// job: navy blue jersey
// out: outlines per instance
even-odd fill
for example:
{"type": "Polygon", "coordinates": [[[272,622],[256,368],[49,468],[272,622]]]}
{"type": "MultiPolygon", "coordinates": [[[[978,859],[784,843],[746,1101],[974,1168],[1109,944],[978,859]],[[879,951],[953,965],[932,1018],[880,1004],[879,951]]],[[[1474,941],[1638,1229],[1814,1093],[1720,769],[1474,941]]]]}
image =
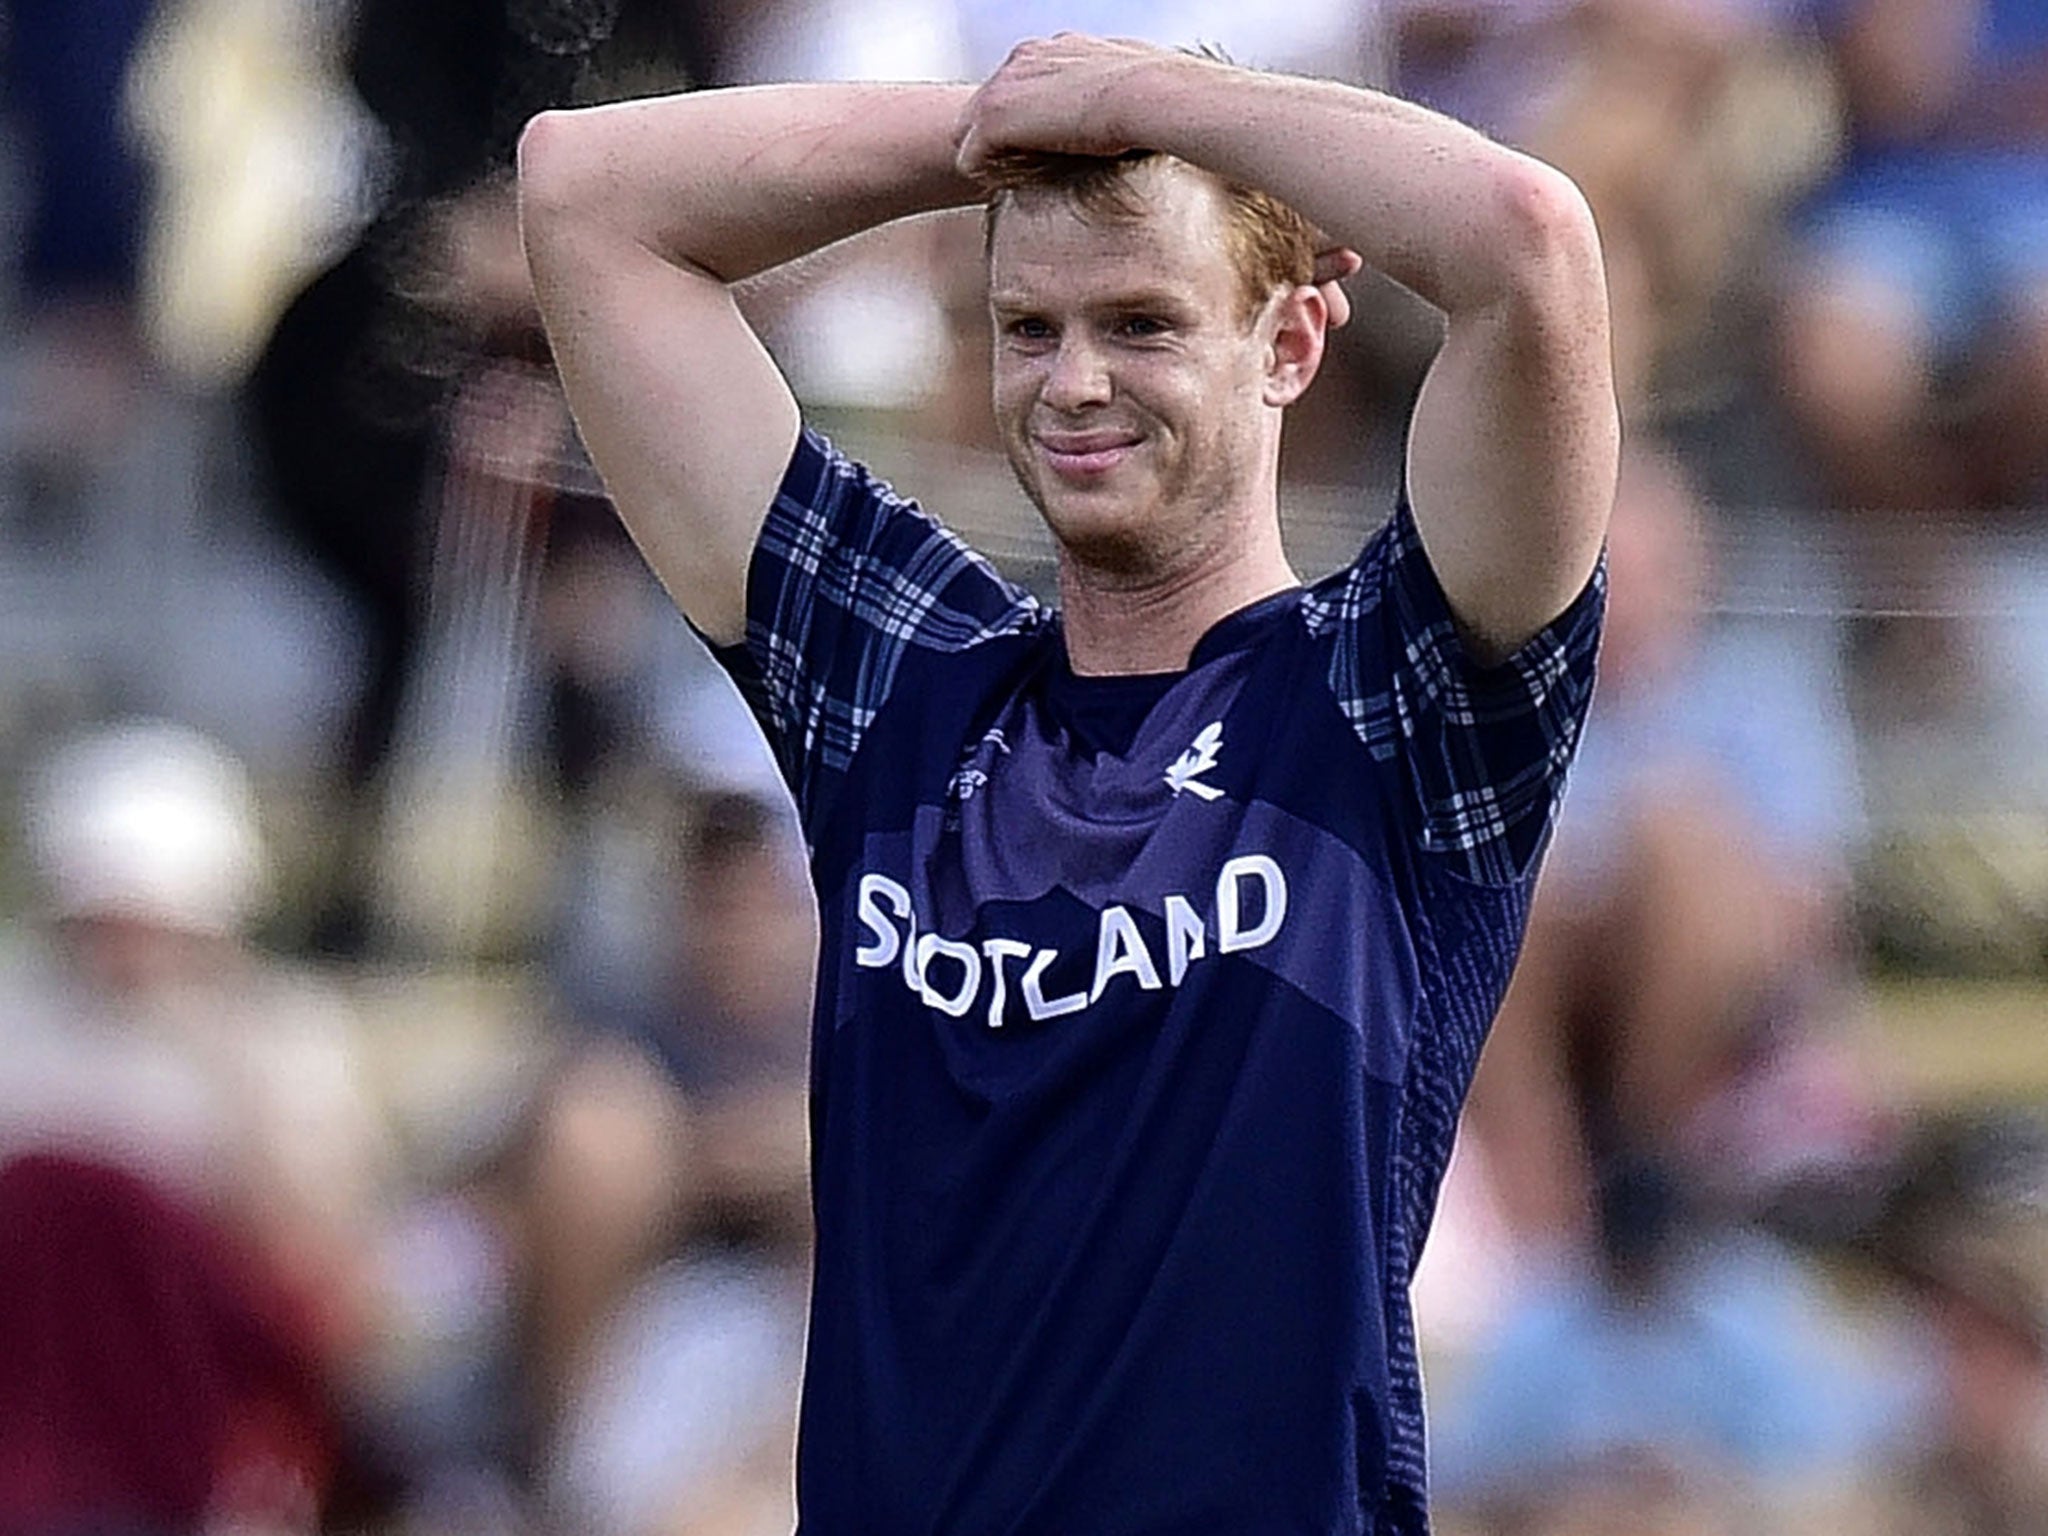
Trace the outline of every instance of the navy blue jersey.
{"type": "Polygon", "coordinates": [[[816,1264],[797,1467],[801,1530],[809,1536],[1314,1536],[1425,1530],[1422,1399],[1407,1292],[1467,1084],[1521,938],[1531,882],[1590,693],[1602,582],[1503,667],[1470,666],[1405,507],[1342,573],[1227,616],[1200,641],[1184,674],[1140,680],[1074,677],[1057,620],[919,510],[806,431],[760,537],[749,574],[747,642],[723,654],[763,722],[797,798],[812,857],[823,930],[812,1060],[816,1264]]]}

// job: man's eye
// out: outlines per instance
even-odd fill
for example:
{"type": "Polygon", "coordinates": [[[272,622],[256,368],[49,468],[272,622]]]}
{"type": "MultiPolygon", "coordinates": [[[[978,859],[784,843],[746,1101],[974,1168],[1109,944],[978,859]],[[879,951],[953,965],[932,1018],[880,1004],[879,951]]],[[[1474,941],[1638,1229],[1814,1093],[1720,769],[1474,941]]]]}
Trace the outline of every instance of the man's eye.
{"type": "Polygon", "coordinates": [[[1170,329],[1169,324],[1158,316],[1142,315],[1127,316],[1120,323],[1120,329],[1124,335],[1141,339],[1165,335],[1170,329]]]}
{"type": "Polygon", "coordinates": [[[1051,325],[1041,318],[1026,316],[1012,319],[1005,324],[1005,333],[1015,339],[1026,341],[1040,341],[1052,339],[1053,333],[1051,325]]]}

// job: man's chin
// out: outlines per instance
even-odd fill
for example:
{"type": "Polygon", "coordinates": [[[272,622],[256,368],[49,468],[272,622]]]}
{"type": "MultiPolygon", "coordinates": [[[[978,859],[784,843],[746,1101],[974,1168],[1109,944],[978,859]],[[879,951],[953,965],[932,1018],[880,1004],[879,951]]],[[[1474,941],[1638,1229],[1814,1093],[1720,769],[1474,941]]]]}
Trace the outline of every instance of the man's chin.
{"type": "Polygon", "coordinates": [[[1154,521],[1124,499],[1057,493],[1032,497],[1043,521],[1065,555],[1091,567],[1108,572],[1135,572],[1150,568],[1155,555],[1149,535],[1154,521]]]}
{"type": "Polygon", "coordinates": [[[1087,564],[1112,570],[1133,569],[1146,563],[1143,532],[1154,520],[1144,499],[1132,493],[1127,465],[1115,476],[1091,477],[1078,483],[1069,477],[1052,474],[1035,455],[1012,452],[1007,456],[1017,482],[1064,553],[1087,564]]]}

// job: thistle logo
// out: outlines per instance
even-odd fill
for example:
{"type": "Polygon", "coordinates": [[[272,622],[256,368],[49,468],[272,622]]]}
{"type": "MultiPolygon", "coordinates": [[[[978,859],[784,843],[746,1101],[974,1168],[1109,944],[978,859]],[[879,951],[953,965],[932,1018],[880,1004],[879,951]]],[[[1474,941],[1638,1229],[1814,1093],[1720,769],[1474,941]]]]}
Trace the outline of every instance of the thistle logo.
{"type": "Polygon", "coordinates": [[[977,759],[986,757],[992,766],[995,752],[1008,755],[1011,751],[1000,726],[989,730],[976,745],[965,752],[947,790],[949,801],[965,803],[988,783],[989,771],[977,765],[977,759]]]}
{"type": "Polygon", "coordinates": [[[1221,720],[1204,727],[1194,741],[1169,767],[1163,778],[1177,798],[1184,790],[1210,801],[1220,798],[1224,792],[1215,786],[1199,781],[1198,776],[1216,767],[1222,742],[1221,720]]]}

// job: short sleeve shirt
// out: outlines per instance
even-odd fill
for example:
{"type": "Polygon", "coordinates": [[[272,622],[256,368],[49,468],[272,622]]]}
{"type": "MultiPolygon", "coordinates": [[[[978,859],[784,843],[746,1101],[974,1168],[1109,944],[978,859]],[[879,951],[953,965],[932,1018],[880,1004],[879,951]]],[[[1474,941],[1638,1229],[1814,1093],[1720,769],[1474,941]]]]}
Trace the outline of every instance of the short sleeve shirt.
{"type": "Polygon", "coordinates": [[[1424,1532],[1423,1404],[1407,1293],[1468,1081],[1521,940],[1529,894],[1590,694],[1605,577],[1507,663],[1482,671],[1467,660],[1405,504],[1342,572],[1224,617],[1114,747],[1079,726],[1058,618],[816,433],[803,433],[750,566],[746,640],[722,654],[764,726],[799,805],[819,901],[822,940],[811,1058],[816,1257],[797,1473],[801,1531],[811,1536],[970,1536],[1424,1532]]]}

